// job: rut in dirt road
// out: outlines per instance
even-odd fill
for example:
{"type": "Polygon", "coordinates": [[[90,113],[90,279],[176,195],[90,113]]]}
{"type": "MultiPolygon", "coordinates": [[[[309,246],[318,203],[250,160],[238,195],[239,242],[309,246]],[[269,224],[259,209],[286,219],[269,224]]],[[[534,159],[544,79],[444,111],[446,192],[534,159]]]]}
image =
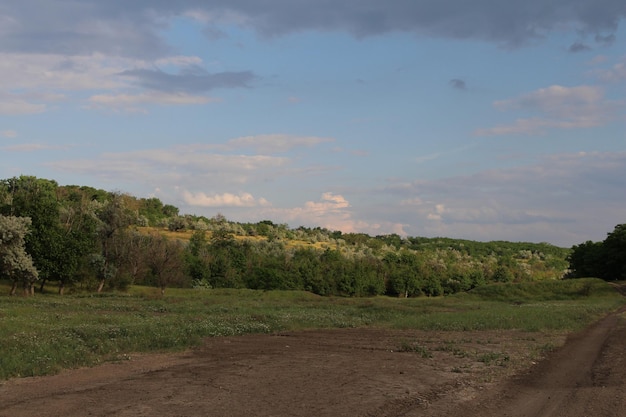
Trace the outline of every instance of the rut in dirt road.
{"type": "Polygon", "coordinates": [[[463,415],[469,417],[610,417],[626,417],[626,321],[623,316],[626,308],[622,308],[619,312],[610,315],[581,333],[570,337],[564,346],[532,369],[529,373],[509,381],[502,389],[490,394],[475,405],[463,409],[463,415]]]}

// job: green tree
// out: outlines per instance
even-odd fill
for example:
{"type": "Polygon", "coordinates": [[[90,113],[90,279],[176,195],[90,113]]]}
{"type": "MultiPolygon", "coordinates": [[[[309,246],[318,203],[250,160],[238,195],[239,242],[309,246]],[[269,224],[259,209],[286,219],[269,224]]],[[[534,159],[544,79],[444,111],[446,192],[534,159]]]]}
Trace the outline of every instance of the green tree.
{"type": "Polygon", "coordinates": [[[166,288],[173,285],[183,286],[185,279],[183,264],[183,248],[181,242],[175,239],[171,240],[164,236],[153,234],[150,241],[146,255],[146,261],[150,275],[157,287],[160,289],[161,295],[164,295],[166,288]]]}
{"type": "Polygon", "coordinates": [[[112,193],[109,201],[106,201],[96,213],[99,222],[97,228],[97,235],[99,240],[100,250],[100,256],[92,259],[100,259],[95,264],[99,273],[99,281],[97,292],[102,292],[107,279],[113,278],[117,272],[118,266],[121,261],[119,257],[119,244],[116,248],[116,244],[123,243],[123,240],[118,239],[120,234],[132,223],[133,214],[126,209],[123,195],[118,193],[112,193]]]}
{"type": "Polygon", "coordinates": [[[392,252],[388,252],[383,259],[386,267],[387,294],[404,297],[415,296],[421,293],[419,278],[424,275],[421,271],[420,261],[414,252],[406,251],[400,253],[392,252]]]}
{"type": "Polygon", "coordinates": [[[14,295],[18,284],[22,283],[26,295],[32,294],[34,282],[38,279],[38,272],[33,263],[31,256],[26,252],[25,243],[25,238],[28,233],[31,222],[30,218],[0,215],[0,274],[8,277],[13,283],[10,294],[14,295]]]}
{"type": "Polygon", "coordinates": [[[570,276],[575,278],[592,277],[604,278],[606,275],[606,267],[607,255],[605,245],[601,242],[596,242],[588,241],[578,245],[574,245],[568,259],[569,262],[570,276]]]}
{"type": "Polygon", "coordinates": [[[28,176],[21,176],[3,181],[3,186],[10,197],[2,208],[4,214],[8,213],[23,217],[29,217],[32,221],[31,231],[26,238],[26,250],[32,257],[43,283],[48,280],[55,280],[64,275],[68,275],[74,264],[75,256],[73,251],[68,250],[68,246],[74,242],[66,235],[60,222],[60,207],[57,197],[58,184],[54,181],[28,176]]]}
{"type": "Polygon", "coordinates": [[[606,269],[603,278],[607,280],[622,280],[626,279],[626,224],[620,224],[614,227],[614,231],[608,234],[607,238],[603,241],[603,245],[606,255],[606,269]]]}

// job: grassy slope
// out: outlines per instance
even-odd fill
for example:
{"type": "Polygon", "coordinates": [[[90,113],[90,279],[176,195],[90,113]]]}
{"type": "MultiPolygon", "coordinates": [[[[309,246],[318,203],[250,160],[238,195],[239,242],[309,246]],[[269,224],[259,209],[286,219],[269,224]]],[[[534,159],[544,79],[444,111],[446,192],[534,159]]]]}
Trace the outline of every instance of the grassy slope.
{"type": "MultiPolygon", "coordinates": [[[[473,330],[516,329],[532,331],[566,332],[578,329],[623,304],[626,300],[607,284],[598,280],[572,280],[486,286],[470,293],[442,298],[399,299],[384,297],[354,299],[321,297],[303,292],[236,290],[191,290],[169,289],[165,297],[160,297],[155,288],[135,287],[127,294],[115,294],[58,296],[50,295],[27,298],[0,296],[0,379],[11,377],[49,374],[65,368],[96,364],[102,361],[119,358],[130,352],[180,349],[198,344],[203,337],[269,332],[288,329],[362,327],[366,326],[444,330],[473,330]]],[[[1,287],[0,293],[8,293],[8,288],[1,287]]]]}
{"type": "MultiPolygon", "coordinates": [[[[154,233],[156,232],[171,239],[178,239],[185,242],[189,241],[194,232],[193,230],[171,231],[165,228],[149,227],[138,227],[137,230],[146,233],[154,233]]],[[[312,243],[301,240],[288,239],[281,242],[284,242],[286,247],[323,249],[328,246],[328,242],[320,242],[312,243]]],[[[267,237],[263,236],[244,236],[232,235],[238,241],[268,241],[267,237]]],[[[211,231],[206,232],[207,239],[211,238],[211,231]]]]}

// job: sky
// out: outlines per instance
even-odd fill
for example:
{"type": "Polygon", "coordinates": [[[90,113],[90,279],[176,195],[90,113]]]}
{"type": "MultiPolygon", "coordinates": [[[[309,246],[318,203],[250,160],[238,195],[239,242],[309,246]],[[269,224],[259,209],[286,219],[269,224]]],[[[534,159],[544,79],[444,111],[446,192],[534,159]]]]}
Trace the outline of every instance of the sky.
{"type": "Polygon", "coordinates": [[[156,197],[184,213],[212,217],[219,213],[234,222],[270,221],[292,227],[304,226],[370,234],[541,242],[567,247],[590,240],[601,241],[618,224],[626,223],[626,3],[622,0],[385,0],[3,0],[0,4],[0,178],[28,175],[55,180],[62,185],[85,185],[147,198],[156,197]]]}

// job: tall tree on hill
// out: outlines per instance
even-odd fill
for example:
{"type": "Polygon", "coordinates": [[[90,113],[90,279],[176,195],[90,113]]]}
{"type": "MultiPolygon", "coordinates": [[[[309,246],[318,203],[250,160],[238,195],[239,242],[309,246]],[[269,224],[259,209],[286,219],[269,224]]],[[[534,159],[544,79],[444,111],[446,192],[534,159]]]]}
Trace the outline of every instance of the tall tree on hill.
{"type": "Polygon", "coordinates": [[[4,215],[8,214],[30,218],[32,222],[31,231],[25,238],[27,252],[30,254],[42,280],[56,279],[65,266],[63,253],[66,246],[62,239],[63,235],[59,219],[59,206],[56,196],[56,191],[58,184],[54,181],[28,176],[22,176],[18,178],[13,178],[3,181],[3,185],[10,196],[10,200],[1,208],[4,215]]]}
{"type": "Polygon", "coordinates": [[[100,256],[93,256],[94,261],[93,265],[97,267],[99,281],[97,292],[101,292],[107,280],[111,278],[116,274],[120,260],[117,256],[118,251],[115,250],[115,245],[118,241],[119,236],[132,222],[132,214],[126,208],[124,203],[125,199],[123,195],[119,193],[113,193],[110,198],[96,213],[99,220],[97,230],[100,246],[100,256]]]}
{"type": "Polygon", "coordinates": [[[66,284],[75,280],[80,262],[86,254],[93,250],[94,238],[94,229],[96,222],[90,198],[86,197],[84,192],[76,187],[61,187],[54,181],[28,176],[3,180],[0,184],[1,193],[5,197],[0,199],[0,213],[29,217],[32,221],[31,233],[26,237],[26,250],[32,255],[33,261],[38,270],[41,284],[40,289],[42,292],[47,281],[59,281],[59,293],[63,293],[66,284]]]}
{"type": "Polygon", "coordinates": [[[14,295],[16,291],[18,284],[22,283],[26,295],[32,295],[34,282],[38,279],[38,272],[33,263],[31,256],[26,252],[25,243],[25,238],[28,233],[31,222],[30,218],[0,215],[0,275],[9,277],[13,283],[12,287],[10,291],[10,295],[14,295]]]}
{"type": "Polygon", "coordinates": [[[588,277],[597,277],[606,280],[622,280],[626,279],[626,224],[620,224],[614,227],[613,232],[608,233],[606,239],[601,242],[596,242],[588,241],[579,245],[574,245],[568,258],[569,262],[570,276],[575,278],[588,277]]]}
{"type": "Polygon", "coordinates": [[[574,245],[568,258],[569,262],[570,276],[576,278],[591,277],[606,278],[606,251],[603,242],[596,242],[588,241],[578,245],[574,245]]]}
{"type": "Polygon", "coordinates": [[[606,253],[606,274],[605,279],[610,280],[622,280],[626,279],[626,224],[616,225],[613,232],[609,233],[603,243],[606,253]]]}
{"type": "Polygon", "coordinates": [[[182,285],[185,279],[184,272],[184,266],[183,247],[180,241],[173,239],[171,240],[164,236],[156,234],[151,235],[151,241],[148,247],[146,261],[151,277],[159,288],[163,296],[167,287],[173,285],[182,285]]]}

